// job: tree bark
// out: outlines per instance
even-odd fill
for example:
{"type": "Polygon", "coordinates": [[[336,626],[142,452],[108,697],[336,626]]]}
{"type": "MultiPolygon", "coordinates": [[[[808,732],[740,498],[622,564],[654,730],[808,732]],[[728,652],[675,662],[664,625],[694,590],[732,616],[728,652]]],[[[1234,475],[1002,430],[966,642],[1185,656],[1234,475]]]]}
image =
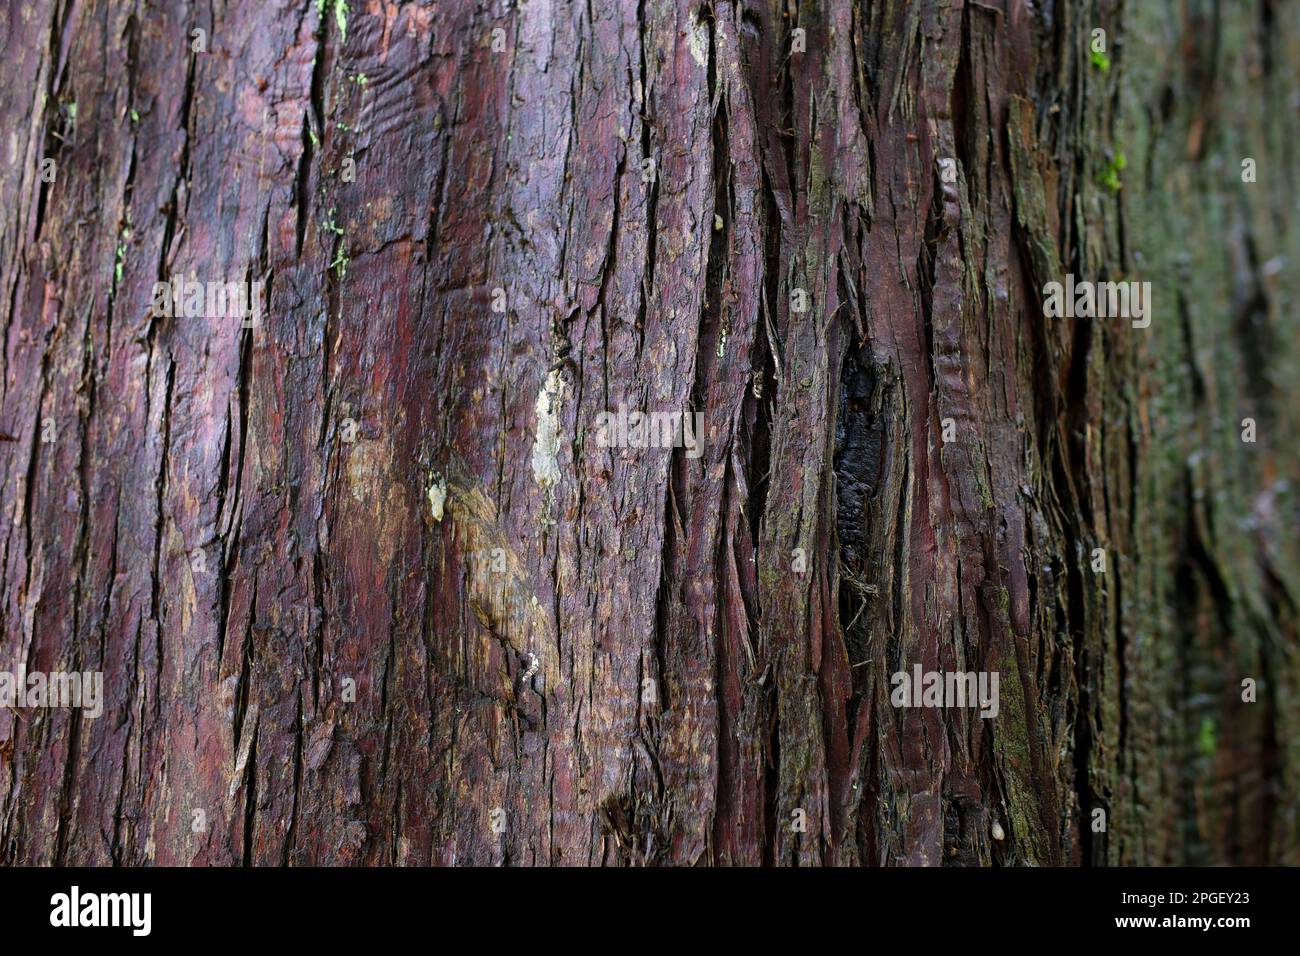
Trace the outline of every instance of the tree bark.
{"type": "Polygon", "coordinates": [[[36,0],[1,10],[3,393],[0,397],[0,669],[102,671],[103,716],[56,708],[0,708],[0,861],[21,864],[1038,865],[1300,863],[1299,528],[1295,335],[1300,232],[1300,2],[1099,0],[659,0],[208,4],[36,0]],[[1000,713],[892,705],[891,674],[914,668],[999,673],[1000,713]],[[1150,281],[1152,323],[1044,316],[1047,282],[1150,281]],[[261,323],[158,315],[155,282],[265,282],[261,323]],[[596,422],[618,409],[702,415],[699,447],[603,448],[596,422]]]}

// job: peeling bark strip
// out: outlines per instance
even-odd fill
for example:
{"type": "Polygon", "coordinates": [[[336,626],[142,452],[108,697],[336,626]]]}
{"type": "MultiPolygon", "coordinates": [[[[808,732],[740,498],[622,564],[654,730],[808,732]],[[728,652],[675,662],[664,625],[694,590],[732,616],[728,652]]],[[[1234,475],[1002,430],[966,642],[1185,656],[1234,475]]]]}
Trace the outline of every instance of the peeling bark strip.
{"type": "Polygon", "coordinates": [[[0,383],[0,671],[103,673],[102,717],[51,707],[0,709],[0,861],[9,864],[1083,864],[1300,863],[1300,537],[1296,317],[1300,255],[1300,0],[1175,4],[1006,0],[619,0],[612,2],[153,4],[39,0],[0,8],[0,287],[4,320],[0,383]],[[892,707],[890,676],[897,673],[998,674],[996,717],[972,707],[892,707]],[[1044,308],[1050,283],[1148,283],[1149,327],[1044,308]],[[261,322],[155,307],[155,288],[256,288],[261,322]],[[694,442],[596,441],[597,423],[624,410],[689,418],[694,442]]]}

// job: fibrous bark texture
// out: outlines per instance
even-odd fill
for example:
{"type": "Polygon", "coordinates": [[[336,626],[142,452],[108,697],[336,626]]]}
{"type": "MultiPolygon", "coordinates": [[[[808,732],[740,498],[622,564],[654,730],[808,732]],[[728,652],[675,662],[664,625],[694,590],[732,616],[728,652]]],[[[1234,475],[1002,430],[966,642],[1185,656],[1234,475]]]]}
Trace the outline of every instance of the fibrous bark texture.
{"type": "Polygon", "coordinates": [[[0,670],[103,672],[103,716],[39,707],[0,709],[0,862],[43,864],[1003,865],[1300,863],[1300,715],[1296,297],[1300,236],[1300,4],[1292,0],[696,0],[181,3],[36,0],[0,8],[0,315],[0,670]],[[1000,708],[893,706],[891,675],[914,669],[999,673],[1000,708]],[[158,313],[154,285],[174,281],[264,283],[260,323],[158,313]],[[1049,317],[1044,288],[1066,280],[1151,282],[1150,319],[1049,317]],[[602,412],[698,413],[697,445],[617,447],[595,438],[602,412]]]}

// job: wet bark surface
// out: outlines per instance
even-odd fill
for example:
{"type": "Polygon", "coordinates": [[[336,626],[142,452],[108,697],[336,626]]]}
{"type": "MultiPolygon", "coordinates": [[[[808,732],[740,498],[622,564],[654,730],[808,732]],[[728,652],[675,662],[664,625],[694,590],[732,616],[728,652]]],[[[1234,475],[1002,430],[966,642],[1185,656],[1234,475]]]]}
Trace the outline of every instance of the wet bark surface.
{"type": "Polygon", "coordinates": [[[1300,3],[1284,1],[541,2],[154,4],[36,0],[1,9],[0,310],[0,669],[103,671],[104,715],[48,708],[0,709],[0,861],[30,864],[974,865],[1300,863],[1300,669],[1297,653],[1296,279],[1300,256],[1300,3]],[[1152,323],[1044,317],[1043,288],[1066,277],[1152,282],[1152,323]],[[152,286],[175,278],[266,283],[261,323],[156,315],[152,286]],[[999,672],[1000,712],[892,706],[890,674],[913,669],[999,672]],[[617,408],[701,414],[700,448],[602,448],[594,423],[617,408]]]}

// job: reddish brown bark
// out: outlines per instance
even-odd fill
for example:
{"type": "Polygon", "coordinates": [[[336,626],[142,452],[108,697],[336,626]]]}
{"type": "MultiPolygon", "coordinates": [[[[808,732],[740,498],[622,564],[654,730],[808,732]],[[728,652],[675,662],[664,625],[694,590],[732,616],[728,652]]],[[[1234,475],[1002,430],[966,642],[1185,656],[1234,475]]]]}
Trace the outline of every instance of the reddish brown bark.
{"type": "Polygon", "coordinates": [[[0,276],[5,315],[0,457],[0,667],[104,672],[104,716],[41,708],[0,710],[0,858],[9,863],[232,864],[1073,864],[1297,862],[1296,482],[1294,313],[1300,12],[1291,0],[1177,6],[1095,1],[388,3],[200,6],[41,1],[0,16],[5,65],[0,276]],[[1066,276],[1153,282],[1153,324],[1044,318],[1043,287],[1066,276]],[[155,281],[266,282],[268,311],[259,326],[153,314],[155,281]],[[922,668],[1000,672],[1001,713],[892,707],[890,674],[922,668]],[[704,450],[600,448],[595,421],[617,408],[702,413],[704,450]],[[1241,443],[1241,418],[1258,419],[1260,441],[1241,443]],[[1259,161],[1259,182],[1240,181],[1241,157],[1259,161]],[[1089,55],[1096,28],[1110,38],[1105,58],[1089,55]],[[1260,682],[1257,703],[1240,701],[1244,677],[1260,682]]]}

